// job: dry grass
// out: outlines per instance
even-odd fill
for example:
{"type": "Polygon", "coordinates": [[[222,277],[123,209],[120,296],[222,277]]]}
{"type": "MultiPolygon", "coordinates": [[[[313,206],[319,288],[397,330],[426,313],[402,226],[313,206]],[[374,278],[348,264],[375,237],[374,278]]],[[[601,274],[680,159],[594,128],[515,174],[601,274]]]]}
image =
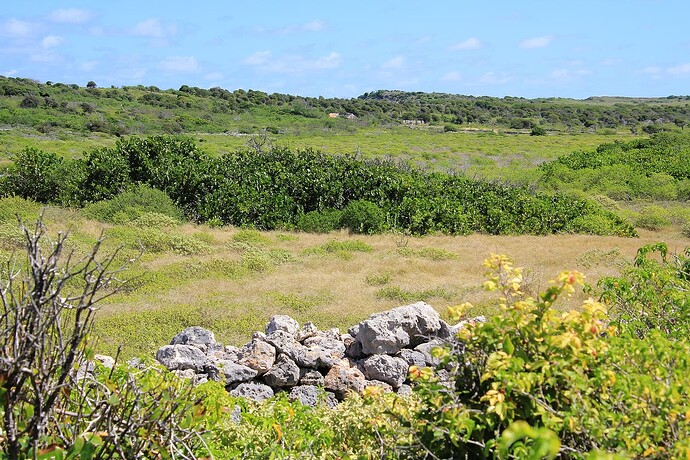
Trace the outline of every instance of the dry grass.
{"type": "MultiPolygon", "coordinates": [[[[529,236],[501,236],[473,235],[462,237],[436,236],[409,238],[398,235],[352,236],[342,232],[325,235],[279,232],[262,232],[255,251],[281,250],[291,255],[291,261],[275,264],[264,270],[243,269],[238,272],[199,269],[214,260],[241,267],[243,249],[233,244],[240,230],[232,228],[204,230],[212,237],[212,255],[185,256],[166,254],[150,255],[144,263],[147,274],[162,275],[151,290],[144,286],[138,291],[116,297],[104,304],[99,319],[99,332],[108,347],[123,343],[127,355],[153,352],[154,342],[139,343],[122,330],[128,323],[138,323],[138,330],[163,344],[184,327],[199,324],[215,331],[220,340],[237,345],[247,342],[254,330],[261,330],[272,314],[289,314],[301,322],[314,321],[320,328],[339,327],[344,330],[370,314],[407,303],[381,294],[382,290],[427,296],[427,301],[441,312],[448,306],[468,301],[478,306],[476,313],[491,311],[495,296],[478,288],[484,280],[482,262],[491,252],[506,254],[526,270],[526,287],[533,293],[543,289],[563,269],[576,269],[585,273],[588,282],[594,283],[603,276],[618,274],[623,262],[631,261],[640,245],[663,240],[673,249],[682,249],[690,243],[677,229],[658,232],[641,231],[641,237],[636,239],[577,235],[529,236]],[[370,252],[321,252],[313,250],[335,240],[345,242],[361,241],[372,248],[370,252]]],[[[185,226],[180,230],[189,233],[199,232],[199,227],[185,226]]],[[[585,298],[582,293],[571,300],[571,307],[585,298]]]]}

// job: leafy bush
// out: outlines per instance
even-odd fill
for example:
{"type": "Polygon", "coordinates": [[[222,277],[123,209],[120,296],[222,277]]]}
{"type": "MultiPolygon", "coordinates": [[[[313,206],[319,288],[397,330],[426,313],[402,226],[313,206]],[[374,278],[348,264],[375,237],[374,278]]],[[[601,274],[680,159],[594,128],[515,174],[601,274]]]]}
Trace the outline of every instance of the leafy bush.
{"type": "Polygon", "coordinates": [[[327,209],[322,211],[311,211],[298,217],[296,225],[296,229],[302,231],[312,233],[327,233],[335,230],[341,228],[342,222],[343,211],[332,209],[327,209]]]}
{"type": "Polygon", "coordinates": [[[386,216],[384,212],[380,207],[373,203],[365,200],[356,200],[350,202],[345,208],[342,213],[341,220],[342,225],[347,228],[353,233],[366,234],[370,234],[379,233],[383,231],[386,225],[386,216]]]}
{"type": "Polygon", "coordinates": [[[100,221],[115,223],[126,223],[134,221],[148,213],[153,213],[164,216],[179,222],[182,218],[182,213],[172,200],[162,191],[144,185],[140,185],[119,194],[113,198],[90,204],[83,209],[86,216],[100,221]]]}
{"type": "Polygon", "coordinates": [[[649,230],[656,231],[671,224],[671,222],[668,216],[668,212],[663,208],[659,206],[646,206],[635,220],[635,226],[649,230]]]}
{"type": "Polygon", "coordinates": [[[45,203],[54,202],[59,195],[59,191],[65,177],[62,173],[63,161],[56,154],[44,152],[35,148],[27,147],[18,153],[10,156],[12,163],[6,170],[1,185],[3,196],[14,195],[35,201],[45,203]]]}
{"type": "MultiPolygon", "coordinates": [[[[439,458],[530,457],[596,458],[597,451],[635,456],[677,457],[687,451],[690,430],[685,418],[690,405],[684,396],[688,393],[690,362],[684,358],[690,350],[686,341],[664,333],[664,328],[651,328],[645,337],[631,337],[608,323],[605,304],[590,299],[577,310],[562,313],[553,307],[559,297],[570,295],[583,277],[577,272],[562,272],[550,288],[536,298],[525,297],[521,290],[523,274],[506,256],[493,255],[485,262],[488,278],[484,288],[499,291],[502,313],[484,323],[470,322],[459,332],[456,341],[431,351],[440,362],[436,372],[429,368],[411,367],[411,378],[418,382],[415,392],[421,399],[421,409],[405,423],[424,450],[439,458]]],[[[641,276],[652,276],[659,269],[645,257],[652,249],[641,249],[641,270],[622,277],[633,283],[641,276]]],[[[677,300],[688,297],[679,293],[677,284],[660,281],[651,290],[657,295],[672,295],[677,300]]],[[[643,291],[629,291],[640,312],[648,298],[645,286],[643,291]]],[[[450,309],[456,319],[470,304],[450,309]]],[[[667,281],[673,269],[669,267],[660,278],[667,281]]],[[[687,317],[676,317],[677,322],[687,324],[687,317]]],[[[620,286],[620,293],[626,292],[626,286],[620,286]]]]}

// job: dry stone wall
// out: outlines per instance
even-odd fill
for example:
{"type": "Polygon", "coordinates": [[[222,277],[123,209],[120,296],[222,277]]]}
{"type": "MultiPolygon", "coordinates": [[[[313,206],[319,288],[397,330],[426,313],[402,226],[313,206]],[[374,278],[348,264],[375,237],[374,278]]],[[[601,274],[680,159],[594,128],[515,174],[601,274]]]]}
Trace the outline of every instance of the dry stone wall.
{"type": "Polygon", "coordinates": [[[410,365],[424,366],[436,364],[429,350],[452,337],[459,326],[449,326],[431,306],[422,301],[373,315],[342,334],[338,329],[320,330],[312,323],[300,325],[293,318],[283,315],[272,316],[263,332],[255,332],[250,342],[241,347],[224,346],[216,341],[213,332],[199,327],[190,327],[176,335],[171,342],[157,350],[156,359],[171,371],[182,377],[201,383],[211,379],[223,382],[231,394],[261,401],[271,397],[278,392],[289,392],[289,398],[313,406],[321,402],[334,406],[350,391],[360,392],[370,385],[378,385],[389,391],[404,393],[411,391],[407,379],[410,365]]]}

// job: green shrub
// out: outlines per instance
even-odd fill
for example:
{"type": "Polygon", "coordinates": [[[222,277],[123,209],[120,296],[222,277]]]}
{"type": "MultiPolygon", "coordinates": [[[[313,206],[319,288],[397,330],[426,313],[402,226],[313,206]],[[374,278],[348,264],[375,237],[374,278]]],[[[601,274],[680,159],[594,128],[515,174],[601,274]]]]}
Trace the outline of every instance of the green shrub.
{"type": "Polygon", "coordinates": [[[660,206],[646,206],[635,220],[635,225],[638,227],[653,231],[657,231],[664,227],[671,225],[667,210],[660,206]]]}
{"type": "Polygon", "coordinates": [[[121,193],[113,198],[88,205],[84,208],[84,214],[88,217],[104,222],[119,223],[126,223],[134,221],[146,213],[153,213],[168,217],[179,222],[183,217],[182,213],[172,200],[162,191],[143,185],[139,185],[129,190],[121,193]]]}
{"type": "MultiPolygon", "coordinates": [[[[174,217],[156,212],[144,212],[135,219],[131,221],[131,225],[139,227],[162,228],[168,228],[180,226],[180,221],[174,217]]],[[[118,216],[114,216],[114,220],[119,220],[118,216]]],[[[128,215],[124,213],[126,217],[128,215]]]]}
{"type": "Polygon", "coordinates": [[[296,229],[302,231],[312,233],[327,233],[341,228],[343,212],[335,209],[328,209],[321,211],[312,211],[302,215],[298,219],[296,225],[296,229]]]}
{"type": "Polygon", "coordinates": [[[385,213],[380,207],[373,203],[365,200],[357,200],[349,203],[343,211],[341,220],[342,226],[348,228],[352,233],[369,234],[380,233],[386,228],[386,217],[385,213]]]}
{"type": "Polygon", "coordinates": [[[28,199],[44,203],[54,202],[58,198],[61,185],[68,176],[62,175],[63,160],[54,153],[44,152],[35,148],[27,147],[18,153],[10,156],[12,163],[6,170],[1,183],[1,193],[6,196],[16,195],[28,199]]]}
{"type": "Polygon", "coordinates": [[[10,197],[0,198],[0,223],[8,223],[17,226],[17,215],[26,223],[36,220],[41,210],[41,205],[31,200],[17,196],[12,196],[10,197]]]}

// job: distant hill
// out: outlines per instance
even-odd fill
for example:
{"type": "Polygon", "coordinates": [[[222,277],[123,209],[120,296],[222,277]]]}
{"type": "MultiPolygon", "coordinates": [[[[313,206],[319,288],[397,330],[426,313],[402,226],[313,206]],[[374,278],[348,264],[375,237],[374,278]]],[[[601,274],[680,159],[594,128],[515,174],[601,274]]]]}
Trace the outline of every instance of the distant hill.
{"type": "Polygon", "coordinates": [[[217,87],[206,89],[184,85],[177,90],[172,89],[162,90],[154,86],[132,86],[100,88],[93,81],[84,86],[51,82],[41,83],[30,79],[0,77],[0,126],[32,128],[42,132],[64,129],[87,132],[92,131],[118,135],[137,134],[174,134],[199,132],[218,133],[232,131],[251,133],[261,129],[278,132],[280,124],[312,126],[327,126],[332,123],[439,125],[451,130],[470,124],[520,129],[543,129],[567,131],[628,128],[652,133],[676,126],[683,127],[690,123],[690,96],[670,96],[666,98],[593,97],[583,100],[556,98],[527,99],[515,97],[496,98],[446,94],[379,90],[349,99],[298,96],[241,89],[232,91],[217,87]]]}

